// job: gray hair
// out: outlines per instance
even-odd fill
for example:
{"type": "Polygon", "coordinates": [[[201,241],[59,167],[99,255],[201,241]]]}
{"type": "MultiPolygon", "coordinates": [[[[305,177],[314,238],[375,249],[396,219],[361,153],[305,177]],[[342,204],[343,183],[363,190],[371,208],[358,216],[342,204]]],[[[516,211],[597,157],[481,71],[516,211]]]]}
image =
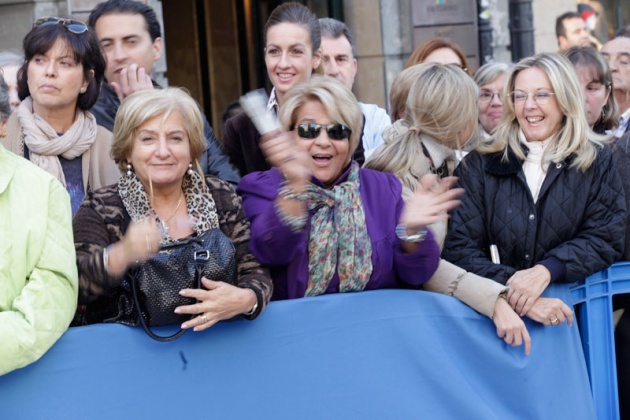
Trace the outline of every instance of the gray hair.
{"type": "Polygon", "coordinates": [[[347,39],[351,47],[352,58],[356,57],[356,46],[354,38],[346,24],[338,20],[331,18],[320,18],[319,22],[321,30],[321,36],[328,38],[337,39],[343,36],[347,39]]]}
{"type": "Polygon", "coordinates": [[[503,63],[499,62],[493,62],[491,63],[487,63],[480,67],[477,71],[474,76],[474,80],[477,84],[480,87],[491,83],[501,76],[509,73],[513,66],[512,64],[503,63]]]}

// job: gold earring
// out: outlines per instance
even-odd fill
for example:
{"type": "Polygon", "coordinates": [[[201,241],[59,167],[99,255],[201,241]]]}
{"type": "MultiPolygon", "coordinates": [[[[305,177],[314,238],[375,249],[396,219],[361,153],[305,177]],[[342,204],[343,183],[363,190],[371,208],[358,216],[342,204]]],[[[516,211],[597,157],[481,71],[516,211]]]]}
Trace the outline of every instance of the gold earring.
{"type": "Polygon", "coordinates": [[[0,138],[5,138],[7,137],[7,133],[5,132],[4,132],[0,134],[0,138]]]}

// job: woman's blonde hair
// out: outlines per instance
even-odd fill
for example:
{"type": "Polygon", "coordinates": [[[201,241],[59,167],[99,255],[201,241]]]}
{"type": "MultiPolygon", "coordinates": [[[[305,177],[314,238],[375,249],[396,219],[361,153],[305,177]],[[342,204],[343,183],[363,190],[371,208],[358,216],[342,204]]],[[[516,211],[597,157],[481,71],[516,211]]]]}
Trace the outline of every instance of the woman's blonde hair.
{"type": "Polygon", "coordinates": [[[426,69],[418,64],[416,64],[405,69],[396,76],[390,88],[390,93],[389,97],[391,113],[391,117],[392,123],[400,119],[404,119],[408,95],[412,85],[419,75],[426,69]]]}
{"type": "Polygon", "coordinates": [[[332,121],[346,125],[351,131],[349,142],[349,154],[350,160],[361,139],[363,124],[363,114],[353,93],[339,81],[329,76],[314,75],[309,79],[296,85],[286,93],[279,111],[279,120],[284,130],[292,130],[296,122],[296,113],[307,101],[316,100],[322,104],[332,121]]]}
{"type": "Polygon", "coordinates": [[[196,101],[184,90],[180,88],[143,90],[132,94],[123,101],[116,115],[113,133],[113,142],[110,155],[115,161],[122,173],[126,171],[127,159],[133,147],[135,136],[139,127],[152,118],[161,117],[163,123],[174,111],[180,114],[184,124],[184,130],[189,139],[191,156],[197,169],[200,170],[199,160],[206,146],[206,142],[203,131],[204,127],[201,111],[196,101]]]}
{"type": "Polygon", "coordinates": [[[554,92],[554,96],[560,110],[564,115],[562,125],[558,132],[553,135],[551,145],[545,153],[547,160],[556,163],[563,161],[571,155],[575,157],[570,165],[584,171],[590,167],[597,155],[597,147],[607,141],[608,137],[595,134],[589,127],[586,116],[584,95],[573,66],[566,58],[557,53],[541,53],[534,56],[526,58],[520,61],[509,75],[504,87],[503,96],[504,113],[495,133],[488,142],[481,143],[477,148],[481,153],[490,153],[503,152],[503,159],[507,161],[510,151],[523,160],[527,158],[521,146],[518,134],[520,129],[511,95],[514,90],[516,78],[521,71],[530,68],[539,68],[547,75],[554,92]]]}
{"type": "Polygon", "coordinates": [[[460,135],[467,132],[472,136],[477,123],[478,113],[477,102],[478,88],[474,81],[457,66],[431,63],[421,63],[406,69],[411,73],[400,76],[407,79],[411,74],[414,80],[409,91],[406,103],[405,118],[396,122],[390,127],[384,130],[383,137],[385,144],[364,166],[374,169],[393,173],[399,177],[404,185],[414,191],[418,179],[425,173],[414,173],[413,167],[417,167],[418,156],[423,156],[421,136],[425,135],[451,149],[461,149],[460,135]]]}

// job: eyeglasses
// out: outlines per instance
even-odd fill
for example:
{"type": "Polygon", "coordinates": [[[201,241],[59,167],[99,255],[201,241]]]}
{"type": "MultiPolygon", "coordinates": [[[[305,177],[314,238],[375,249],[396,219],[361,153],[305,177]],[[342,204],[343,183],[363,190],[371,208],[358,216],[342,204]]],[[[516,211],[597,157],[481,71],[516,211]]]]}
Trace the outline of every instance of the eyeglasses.
{"type": "Polygon", "coordinates": [[[488,102],[492,101],[495,95],[496,95],[499,100],[500,102],[502,98],[502,96],[501,92],[496,92],[496,93],[489,91],[481,91],[478,96],[479,102],[488,102]]]}
{"type": "Polygon", "coordinates": [[[350,128],[342,124],[334,123],[325,125],[314,123],[305,123],[297,125],[297,133],[300,138],[307,139],[316,139],[320,135],[322,127],[326,129],[329,138],[333,140],[343,140],[348,139],[351,133],[350,128]]]}
{"type": "Polygon", "coordinates": [[[33,29],[38,27],[61,24],[71,33],[79,35],[84,33],[88,31],[88,27],[82,22],[76,20],[64,18],[54,17],[43,17],[36,20],[33,24],[33,29]]]}
{"type": "MultiPolygon", "coordinates": [[[[555,94],[554,92],[540,91],[531,95],[535,103],[539,105],[546,105],[555,94]]],[[[529,93],[520,90],[516,90],[510,94],[511,99],[514,104],[524,104],[527,100],[529,96],[529,93]]]]}

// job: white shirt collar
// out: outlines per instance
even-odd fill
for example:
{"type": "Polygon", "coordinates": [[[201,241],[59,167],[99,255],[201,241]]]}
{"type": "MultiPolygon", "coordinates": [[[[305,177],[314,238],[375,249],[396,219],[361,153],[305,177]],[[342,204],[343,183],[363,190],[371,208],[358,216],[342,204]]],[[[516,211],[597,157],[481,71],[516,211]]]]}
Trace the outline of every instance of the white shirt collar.
{"type": "Polygon", "coordinates": [[[614,132],[615,137],[621,137],[626,131],[630,118],[630,108],[628,108],[619,118],[619,126],[614,132]]]}
{"type": "Polygon", "coordinates": [[[454,151],[448,147],[436,141],[430,137],[425,135],[421,135],[422,141],[430,155],[433,162],[436,168],[440,167],[449,157],[454,156],[454,151]]]}

